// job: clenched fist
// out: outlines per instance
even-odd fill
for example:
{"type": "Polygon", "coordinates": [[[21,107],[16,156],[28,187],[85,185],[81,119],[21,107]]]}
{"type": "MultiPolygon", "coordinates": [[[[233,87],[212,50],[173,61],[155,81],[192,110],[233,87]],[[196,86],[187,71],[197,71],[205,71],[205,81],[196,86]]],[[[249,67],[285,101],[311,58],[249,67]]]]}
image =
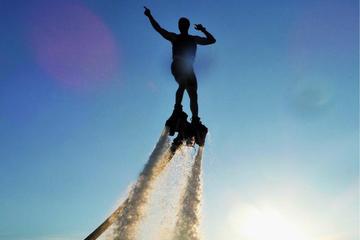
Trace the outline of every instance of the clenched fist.
{"type": "Polygon", "coordinates": [[[151,17],[151,12],[148,8],[144,6],[145,9],[144,14],[149,17],[150,15],[151,17]]]}

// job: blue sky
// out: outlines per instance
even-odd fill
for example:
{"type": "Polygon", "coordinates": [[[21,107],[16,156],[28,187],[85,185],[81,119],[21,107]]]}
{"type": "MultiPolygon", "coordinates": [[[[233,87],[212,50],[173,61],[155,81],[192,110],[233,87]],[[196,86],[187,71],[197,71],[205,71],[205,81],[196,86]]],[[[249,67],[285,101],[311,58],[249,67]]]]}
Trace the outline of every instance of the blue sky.
{"type": "MultiPolygon", "coordinates": [[[[192,23],[201,23],[218,39],[215,45],[199,47],[195,68],[198,77],[200,115],[210,131],[204,158],[204,184],[203,229],[205,239],[241,239],[235,227],[245,205],[262,209],[269,206],[285,215],[312,226],[303,231],[313,238],[319,240],[358,239],[358,175],[359,143],[358,2],[353,0],[257,1],[171,1],[62,1],[58,3],[46,1],[19,1],[1,0],[0,8],[0,239],[78,239],[90,232],[111,210],[141,169],[172,110],[176,85],[170,72],[171,46],[153,30],[143,13],[143,5],[148,6],[163,28],[176,32],[178,17],[187,16],[192,23]]],[[[187,95],[184,99],[185,110],[189,112],[187,95]]],[[[192,29],[190,34],[201,34],[192,29]]]]}

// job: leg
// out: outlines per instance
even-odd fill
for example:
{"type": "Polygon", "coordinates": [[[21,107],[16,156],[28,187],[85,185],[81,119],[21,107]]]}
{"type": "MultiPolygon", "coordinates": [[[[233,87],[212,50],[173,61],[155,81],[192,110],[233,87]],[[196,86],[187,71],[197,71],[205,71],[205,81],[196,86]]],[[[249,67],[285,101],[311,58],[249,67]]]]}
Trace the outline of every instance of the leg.
{"type": "Polygon", "coordinates": [[[196,143],[200,146],[204,146],[205,140],[206,135],[208,131],[207,127],[202,124],[198,115],[197,90],[197,84],[195,75],[193,75],[193,78],[189,80],[189,84],[190,83],[186,89],[189,95],[190,99],[190,107],[193,115],[191,120],[192,130],[192,134],[191,134],[194,138],[196,143]]]}
{"type": "Polygon", "coordinates": [[[178,89],[176,92],[176,100],[173,112],[169,119],[168,119],[165,124],[168,128],[169,126],[169,135],[172,136],[176,133],[174,132],[179,132],[181,124],[178,123],[180,123],[184,120],[181,119],[185,119],[186,122],[187,115],[183,112],[181,103],[185,89],[186,88],[182,85],[180,83],[178,89]]]}
{"type": "Polygon", "coordinates": [[[181,107],[181,103],[183,98],[183,95],[185,90],[185,86],[181,84],[179,84],[179,86],[176,92],[176,94],[175,109],[176,109],[181,107]]]}
{"type": "Polygon", "coordinates": [[[192,114],[193,118],[196,117],[194,118],[198,117],[198,109],[197,96],[197,92],[196,88],[190,87],[188,87],[187,90],[190,100],[190,107],[192,114]]]}
{"type": "Polygon", "coordinates": [[[174,112],[180,112],[182,111],[182,107],[181,103],[183,98],[183,96],[186,86],[186,82],[185,84],[184,78],[181,74],[179,64],[176,64],[176,62],[172,62],[171,67],[171,71],[176,81],[179,85],[178,90],[177,88],[175,100],[174,112]]]}
{"type": "Polygon", "coordinates": [[[198,118],[198,105],[197,100],[198,102],[197,89],[197,83],[195,75],[193,74],[190,79],[189,79],[187,88],[186,89],[190,99],[190,108],[192,113],[192,117],[194,118],[198,118]]]}

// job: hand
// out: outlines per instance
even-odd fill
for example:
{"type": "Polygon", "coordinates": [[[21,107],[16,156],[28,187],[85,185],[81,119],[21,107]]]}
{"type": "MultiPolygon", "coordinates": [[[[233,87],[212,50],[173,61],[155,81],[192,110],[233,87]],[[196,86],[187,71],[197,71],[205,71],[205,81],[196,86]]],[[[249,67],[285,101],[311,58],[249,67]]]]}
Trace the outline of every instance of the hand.
{"type": "Polygon", "coordinates": [[[145,9],[144,14],[149,17],[150,15],[151,17],[151,12],[148,8],[144,6],[145,9]]]}
{"type": "Polygon", "coordinates": [[[199,31],[204,31],[207,29],[201,25],[203,24],[195,24],[195,27],[194,28],[199,31]]]}

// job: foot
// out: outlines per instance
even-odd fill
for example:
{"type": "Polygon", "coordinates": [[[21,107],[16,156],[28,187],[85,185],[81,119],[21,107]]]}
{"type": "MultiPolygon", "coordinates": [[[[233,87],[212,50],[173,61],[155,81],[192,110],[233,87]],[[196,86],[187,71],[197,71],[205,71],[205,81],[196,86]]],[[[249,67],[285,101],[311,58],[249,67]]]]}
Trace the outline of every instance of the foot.
{"type": "Polygon", "coordinates": [[[207,127],[201,123],[200,118],[198,117],[193,117],[192,120],[191,124],[193,127],[195,135],[195,141],[199,146],[203,146],[205,142],[205,138],[208,131],[207,127]]]}
{"type": "Polygon", "coordinates": [[[193,116],[191,120],[191,124],[194,126],[202,125],[202,124],[199,117],[197,116],[193,116]]]}
{"type": "Polygon", "coordinates": [[[187,116],[187,114],[182,111],[182,107],[180,104],[178,107],[176,104],[172,114],[166,122],[166,124],[164,124],[170,128],[170,130],[169,135],[172,136],[174,135],[177,130],[178,132],[179,124],[179,120],[180,122],[183,118],[186,122],[187,116]]]}

